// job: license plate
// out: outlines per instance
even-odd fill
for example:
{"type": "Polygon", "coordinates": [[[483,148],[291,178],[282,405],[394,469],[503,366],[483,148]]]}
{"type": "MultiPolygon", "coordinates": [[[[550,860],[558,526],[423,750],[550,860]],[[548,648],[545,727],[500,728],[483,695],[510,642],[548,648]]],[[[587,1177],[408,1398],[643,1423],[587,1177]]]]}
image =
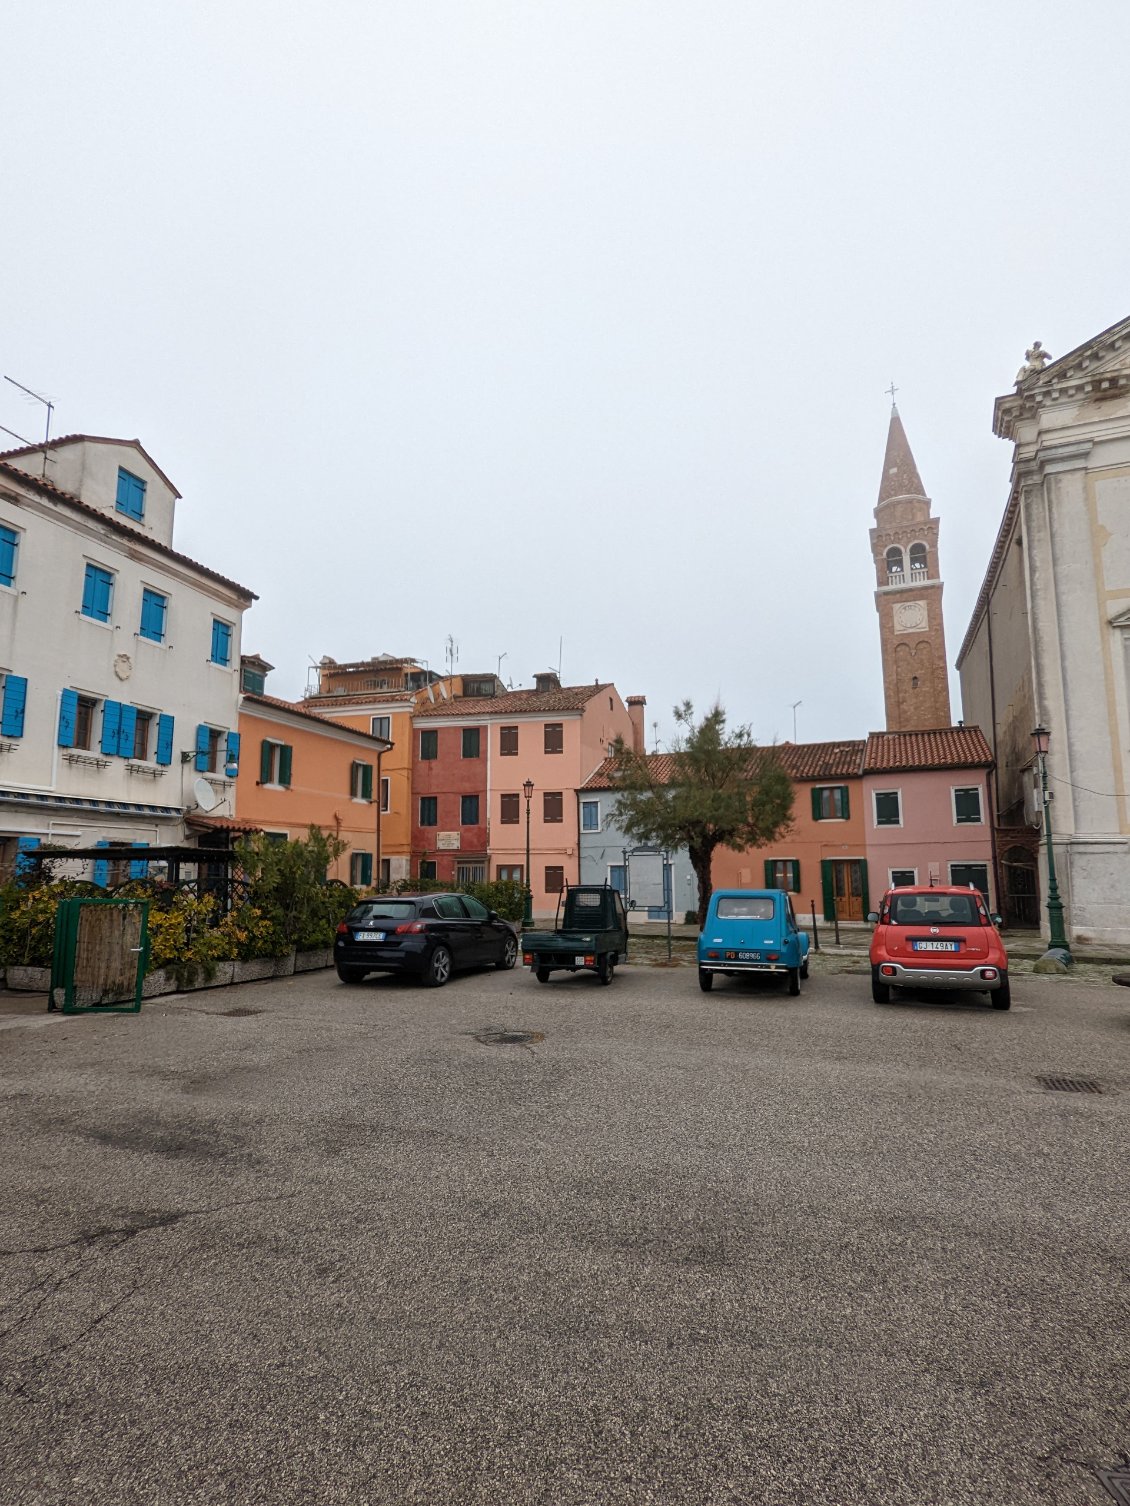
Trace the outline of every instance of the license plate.
{"type": "Polygon", "coordinates": [[[355,941],[360,942],[383,942],[386,938],[386,933],[383,931],[359,931],[355,933],[355,941]]]}
{"type": "Polygon", "coordinates": [[[913,950],[920,952],[958,952],[960,944],[955,941],[913,941],[912,946],[913,950]]]}
{"type": "Polygon", "coordinates": [[[758,951],[738,950],[740,951],[732,951],[727,953],[727,960],[748,961],[761,961],[761,953],[758,951]]]}
{"type": "Polygon", "coordinates": [[[583,955],[575,955],[575,966],[583,966],[585,962],[585,959],[583,955]]]}

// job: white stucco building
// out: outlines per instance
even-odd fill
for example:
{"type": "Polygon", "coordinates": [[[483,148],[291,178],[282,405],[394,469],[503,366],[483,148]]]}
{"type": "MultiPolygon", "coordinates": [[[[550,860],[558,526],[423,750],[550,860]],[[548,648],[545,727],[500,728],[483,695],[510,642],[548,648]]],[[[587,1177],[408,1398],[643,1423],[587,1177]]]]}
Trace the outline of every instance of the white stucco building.
{"type": "Polygon", "coordinates": [[[0,866],[10,872],[21,851],[43,845],[124,847],[183,843],[185,812],[195,807],[194,780],[204,778],[216,792],[218,810],[234,811],[242,616],[255,594],[172,548],[176,489],[138,442],[77,435],[0,456],[0,866]]]}
{"type": "MultiPolygon", "coordinates": [[[[994,431],[1015,445],[1010,495],[986,575],[958,660],[965,720],[984,728],[995,756],[999,855],[1003,868],[1006,909],[1010,874],[1020,871],[1024,848],[1035,855],[1040,815],[1031,731],[1041,722],[1051,731],[1048,761],[1056,866],[1069,939],[1130,943],[1130,319],[1125,319],[1051,364],[1035,347],[1012,392],[995,402],[994,431]]],[[[1038,846],[1040,922],[1047,933],[1045,850],[1038,846]]]]}

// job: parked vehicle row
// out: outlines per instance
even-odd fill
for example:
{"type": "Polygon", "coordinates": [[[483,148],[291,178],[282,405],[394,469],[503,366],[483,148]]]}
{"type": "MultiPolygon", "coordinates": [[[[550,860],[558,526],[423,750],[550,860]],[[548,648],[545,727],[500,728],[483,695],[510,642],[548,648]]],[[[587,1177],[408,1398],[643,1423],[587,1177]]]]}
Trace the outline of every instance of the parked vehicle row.
{"type": "MultiPolygon", "coordinates": [[[[525,932],[520,941],[515,927],[471,896],[457,893],[402,894],[367,898],[354,907],[338,927],[333,954],[338,974],[346,984],[358,984],[373,972],[408,973],[430,987],[444,985],[454,972],[477,967],[514,968],[519,954],[541,984],[555,971],[593,971],[606,986],[628,949],[627,917],[621,893],[605,884],[568,887],[553,930],[525,932]]],[[[879,910],[867,916],[874,925],[870,948],[873,1001],[888,1004],[894,991],[921,989],[975,991],[988,994],[995,1009],[1010,1008],[1009,960],[999,932],[1000,917],[989,913],[983,896],[976,889],[943,886],[894,888],[883,895],[879,910]]],[[[698,982],[708,992],[717,977],[778,979],[794,998],[809,975],[809,936],[797,921],[789,895],[782,890],[715,890],[697,946],[698,982]]]]}

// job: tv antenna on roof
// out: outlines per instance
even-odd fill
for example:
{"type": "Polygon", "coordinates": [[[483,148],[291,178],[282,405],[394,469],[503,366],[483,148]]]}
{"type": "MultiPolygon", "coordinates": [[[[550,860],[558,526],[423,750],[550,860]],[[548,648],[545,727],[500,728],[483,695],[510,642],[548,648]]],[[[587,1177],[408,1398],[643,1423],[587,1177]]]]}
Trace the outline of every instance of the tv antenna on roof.
{"type": "MultiPolygon", "coordinates": [[[[50,440],[50,432],[54,403],[50,400],[22,384],[9,376],[5,375],[3,379],[23,392],[30,398],[44,405],[46,409],[46,419],[43,456],[42,474],[46,477],[47,463],[47,454],[46,447],[50,440]]],[[[5,428],[4,432],[11,434],[13,432],[5,428]]],[[[20,438],[19,434],[13,437],[20,438]]]]}
{"type": "Polygon", "coordinates": [[[448,633],[445,643],[445,656],[447,664],[447,671],[449,676],[454,674],[454,667],[458,662],[459,656],[458,645],[452,634],[448,633]]]}

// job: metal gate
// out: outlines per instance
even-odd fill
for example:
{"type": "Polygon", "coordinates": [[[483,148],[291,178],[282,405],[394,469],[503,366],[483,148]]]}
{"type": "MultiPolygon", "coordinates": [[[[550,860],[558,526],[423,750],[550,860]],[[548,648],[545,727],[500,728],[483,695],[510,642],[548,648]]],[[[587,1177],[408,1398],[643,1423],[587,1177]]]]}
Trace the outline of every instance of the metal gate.
{"type": "Polygon", "coordinates": [[[1035,856],[1022,847],[1014,847],[1005,851],[1001,865],[1004,883],[1004,913],[1009,927],[1039,929],[1040,916],[1037,867],[1035,856]]]}
{"type": "Polygon", "coordinates": [[[149,951],[148,932],[148,902],[123,899],[72,898],[61,901],[57,907],[49,1007],[69,1014],[94,1009],[116,1012],[139,1012],[149,951]]]}

